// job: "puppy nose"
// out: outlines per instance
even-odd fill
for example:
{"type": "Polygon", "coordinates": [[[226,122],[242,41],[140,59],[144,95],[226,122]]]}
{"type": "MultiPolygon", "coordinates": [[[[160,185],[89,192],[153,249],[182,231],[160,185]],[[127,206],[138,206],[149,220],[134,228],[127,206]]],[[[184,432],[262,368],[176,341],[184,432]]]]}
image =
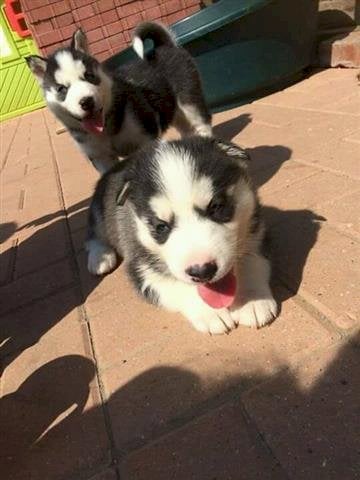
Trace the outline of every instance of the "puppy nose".
{"type": "Polygon", "coordinates": [[[205,282],[211,280],[217,272],[218,268],[215,262],[209,262],[202,265],[198,265],[198,264],[188,267],[185,271],[193,280],[201,282],[205,282]]]}
{"type": "Polygon", "coordinates": [[[84,111],[90,111],[94,109],[95,105],[95,103],[93,97],[85,97],[80,100],[80,105],[84,111]]]}

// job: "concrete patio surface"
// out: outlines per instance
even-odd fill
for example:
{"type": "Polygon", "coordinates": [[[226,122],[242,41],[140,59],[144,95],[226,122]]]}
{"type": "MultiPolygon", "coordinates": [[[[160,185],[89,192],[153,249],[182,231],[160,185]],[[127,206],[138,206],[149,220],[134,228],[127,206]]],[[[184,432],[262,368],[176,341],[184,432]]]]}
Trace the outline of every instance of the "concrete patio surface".
{"type": "Polygon", "coordinates": [[[273,286],[281,307],[280,317],[269,327],[256,331],[241,327],[227,336],[208,336],[195,332],[185,319],[145,304],[135,293],[121,267],[107,277],[95,280],[87,272],[84,248],[87,208],[97,175],[77,149],[67,133],[56,135],[57,122],[46,109],[1,124],[2,138],[0,296],[0,355],[2,368],[0,410],[0,475],[3,480],[199,480],[307,479],[346,480],[360,479],[360,339],[359,335],[360,279],[359,261],[360,219],[360,91],[354,70],[322,70],[290,88],[214,117],[216,134],[246,146],[251,156],[254,181],[258,186],[272,240],[274,263],[273,286]]]}

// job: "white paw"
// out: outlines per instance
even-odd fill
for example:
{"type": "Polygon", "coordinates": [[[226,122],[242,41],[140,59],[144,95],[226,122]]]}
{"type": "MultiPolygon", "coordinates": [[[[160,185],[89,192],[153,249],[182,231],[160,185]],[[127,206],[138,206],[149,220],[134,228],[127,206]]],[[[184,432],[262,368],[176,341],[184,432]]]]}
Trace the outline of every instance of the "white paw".
{"type": "Polygon", "coordinates": [[[236,328],[236,324],[230,313],[227,309],[222,309],[216,310],[208,307],[204,307],[203,312],[197,312],[196,316],[192,315],[189,319],[196,330],[204,333],[213,334],[223,334],[228,333],[235,328],[236,328]]]}
{"type": "Polygon", "coordinates": [[[238,324],[256,328],[260,328],[265,325],[270,323],[276,318],[278,311],[278,307],[276,301],[271,297],[268,298],[252,300],[248,302],[240,308],[235,310],[231,312],[231,315],[237,325],[238,324]]]}
{"type": "Polygon", "coordinates": [[[194,128],[196,134],[203,137],[212,137],[213,134],[211,125],[203,124],[204,125],[199,125],[194,128]]]}
{"type": "Polygon", "coordinates": [[[90,249],[88,257],[88,269],[91,274],[96,275],[103,275],[113,270],[117,262],[117,258],[115,252],[111,249],[104,246],[100,248],[99,246],[95,249],[90,249]]]}

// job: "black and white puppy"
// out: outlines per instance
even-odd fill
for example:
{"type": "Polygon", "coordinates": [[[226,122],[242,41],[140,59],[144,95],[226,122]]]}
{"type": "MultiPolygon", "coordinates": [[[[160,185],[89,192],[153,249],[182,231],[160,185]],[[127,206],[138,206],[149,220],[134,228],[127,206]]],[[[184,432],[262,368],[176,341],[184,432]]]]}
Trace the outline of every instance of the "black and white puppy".
{"type": "Polygon", "coordinates": [[[211,117],[204,100],[200,78],[192,58],[184,49],[178,47],[170,32],[162,25],[152,22],[142,23],[135,31],[133,45],[135,50],[141,58],[120,68],[115,72],[110,72],[94,58],[89,55],[86,36],[80,29],[74,33],[70,47],[58,49],[48,58],[33,56],[27,57],[27,63],[42,87],[48,106],[69,131],[82,150],[101,174],[116,164],[119,158],[132,153],[147,142],[160,136],[172,124],[184,135],[195,133],[204,136],[212,136],[211,117]],[[144,54],[144,43],[145,39],[151,39],[155,47],[148,53],[144,54]]]}
{"type": "Polygon", "coordinates": [[[227,333],[239,324],[255,327],[260,327],[271,322],[277,314],[277,306],[269,287],[270,263],[262,254],[264,231],[257,197],[247,173],[248,158],[244,150],[235,145],[212,139],[199,137],[170,142],[157,141],[140,150],[103,176],[98,183],[91,205],[89,221],[89,237],[87,243],[89,272],[103,275],[116,267],[118,257],[123,258],[129,275],[140,294],[152,303],[183,314],[197,330],[214,334],[227,333]]]}

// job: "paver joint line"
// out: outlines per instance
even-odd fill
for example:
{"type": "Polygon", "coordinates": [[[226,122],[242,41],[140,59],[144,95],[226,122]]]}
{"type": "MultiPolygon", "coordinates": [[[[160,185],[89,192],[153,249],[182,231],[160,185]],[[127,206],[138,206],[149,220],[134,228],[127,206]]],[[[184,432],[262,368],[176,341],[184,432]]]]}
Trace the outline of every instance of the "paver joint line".
{"type": "MultiPolygon", "coordinates": [[[[282,467],[280,462],[275,453],[267,441],[263,433],[259,429],[256,423],[252,418],[242,401],[239,402],[239,407],[246,422],[250,428],[254,431],[255,435],[258,440],[266,449],[274,460],[281,468],[281,472],[284,478],[284,479],[291,480],[283,467],[282,467]]],[[[283,372],[280,372],[276,375],[280,376],[283,372]]]]}
{"type": "MultiPolygon", "coordinates": [[[[110,417],[106,404],[106,396],[100,372],[94,343],[91,331],[91,326],[87,314],[86,309],[84,305],[80,305],[78,308],[79,313],[87,327],[88,335],[91,347],[93,360],[94,360],[97,380],[104,417],[107,433],[109,440],[112,460],[112,464],[116,464],[116,450],[110,417]]],[[[62,208],[65,214],[65,219],[68,235],[68,239],[70,246],[72,263],[78,289],[81,291],[81,296],[83,297],[81,286],[80,274],[76,259],[75,248],[72,241],[71,233],[62,184],[61,183],[60,173],[52,137],[51,138],[49,127],[44,116],[46,128],[52,151],[52,159],[58,187],[58,193],[62,208]]]]}
{"type": "Polygon", "coordinates": [[[22,117],[19,117],[17,121],[17,124],[14,130],[14,131],[13,135],[6,152],[0,169],[0,174],[2,171],[5,167],[6,166],[8,157],[14,140],[20,124],[21,120],[22,117]]]}

